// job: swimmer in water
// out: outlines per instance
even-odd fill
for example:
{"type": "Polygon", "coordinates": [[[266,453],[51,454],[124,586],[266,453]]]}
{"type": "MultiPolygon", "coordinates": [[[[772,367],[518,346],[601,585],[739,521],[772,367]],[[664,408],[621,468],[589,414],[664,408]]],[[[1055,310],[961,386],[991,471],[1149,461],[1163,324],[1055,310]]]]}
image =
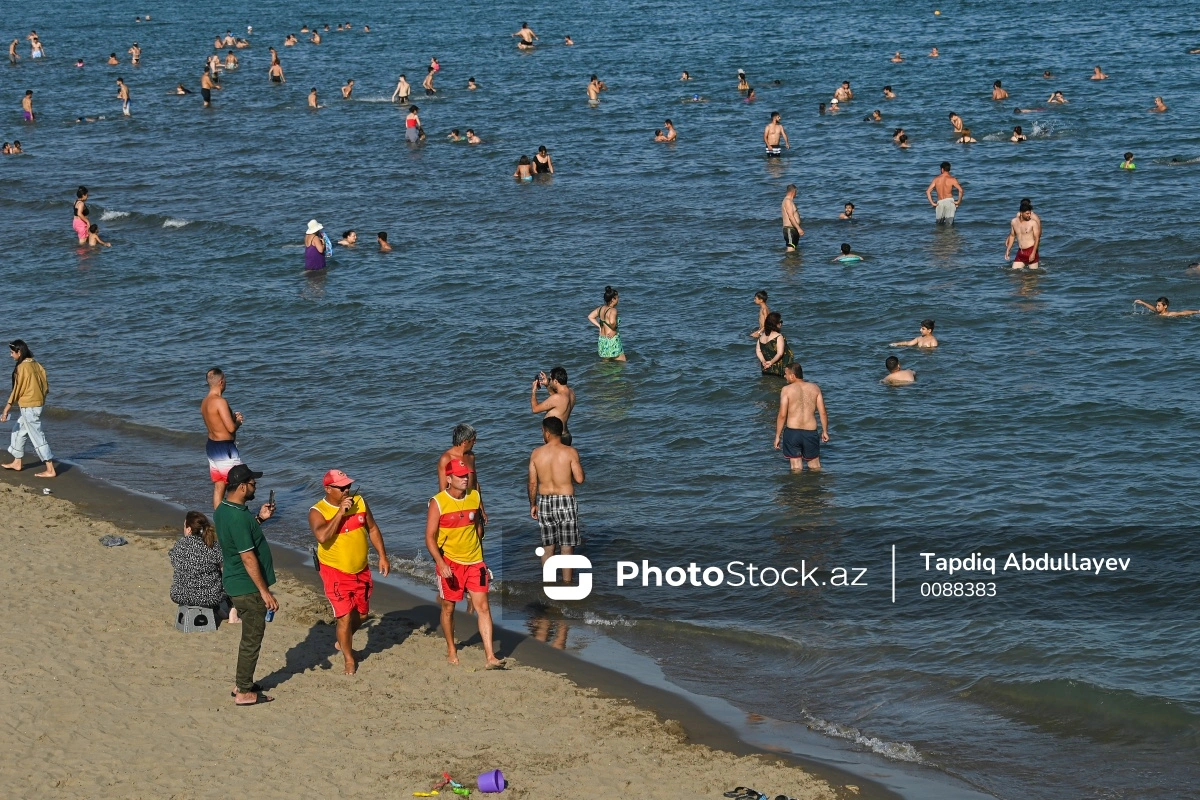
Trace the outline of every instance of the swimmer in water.
{"type": "Polygon", "coordinates": [[[10,154],[23,154],[23,148],[21,142],[15,138],[10,149],[10,154]]]}
{"type": "Polygon", "coordinates": [[[756,96],[755,89],[752,87],[748,89],[744,102],[749,103],[756,101],[756,96]]]}
{"type": "Polygon", "coordinates": [[[895,55],[892,57],[891,62],[894,63],[900,63],[904,61],[900,51],[896,51],[895,55]]]}
{"type": "Polygon", "coordinates": [[[382,231],[377,234],[377,240],[380,252],[391,252],[392,248],[388,242],[388,235],[386,231],[382,231]]]}
{"type": "Polygon", "coordinates": [[[781,212],[783,228],[787,252],[795,252],[799,243],[799,238],[805,234],[801,226],[801,218],[794,201],[796,196],[797,188],[793,183],[786,186],[785,195],[781,205],[781,212]]]}
{"type": "Polygon", "coordinates": [[[1028,139],[1022,130],[1022,126],[1018,125],[1013,127],[1013,131],[1009,141],[1015,143],[1024,142],[1028,139]]]}
{"type": "Polygon", "coordinates": [[[834,97],[838,102],[845,102],[853,99],[853,92],[851,88],[850,81],[843,81],[840,87],[835,90],[834,97]]]}
{"type": "Polygon", "coordinates": [[[902,134],[898,137],[897,144],[900,149],[909,149],[910,147],[907,134],[902,134]]]}
{"type": "Polygon", "coordinates": [[[343,237],[337,241],[337,245],[345,247],[354,247],[357,242],[357,234],[355,230],[348,230],[343,233],[343,237]]]}
{"type": "Polygon", "coordinates": [[[845,264],[854,263],[864,260],[862,256],[853,253],[850,244],[844,242],[840,247],[840,253],[831,260],[834,263],[841,263],[845,264]]]}
{"type": "Polygon", "coordinates": [[[411,91],[411,87],[406,80],[405,75],[401,74],[396,87],[391,98],[393,102],[398,102],[402,104],[407,104],[408,100],[411,91]]]}
{"type": "Polygon", "coordinates": [[[522,155],[519,160],[516,170],[512,176],[516,179],[525,182],[531,182],[533,179],[533,170],[531,162],[528,156],[522,155]]]}
{"type": "Polygon", "coordinates": [[[424,90],[426,96],[436,95],[437,91],[434,86],[434,77],[437,70],[431,65],[427,69],[427,74],[422,83],[424,90]]]}
{"type": "MultiPolygon", "coordinates": [[[[466,142],[470,145],[476,145],[482,143],[481,138],[476,135],[473,129],[467,129],[466,134],[466,142]]],[[[553,172],[553,168],[548,171],[553,172]]]]}
{"type": "Polygon", "coordinates": [[[677,132],[673,125],[672,121],[670,119],[666,119],[664,124],[665,130],[665,142],[674,142],[677,138],[677,132]]]}
{"type": "Polygon", "coordinates": [[[239,65],[239,60],[233,51],[228,51],[227,55],[224,61],[224,68],[228,71],[237,69],[239,65]]]}
{"type": "Polygon", "coordinates": [[[929,54],[929,58],[939,58],[939,53],[938,49],[935,45],[929,54]]]}
{"type": "Polygon", "coordinates": [[[964,127],[961,117],[956,112],[950,112],[948,116],[954,132],[960,134],[964,127]]]}
{"type": "Polygon", "coordinates": [[[756,339],[763,335],[763,330],[766,318],[770,313],[770,309],[767,304],[768,294],[765,290],[760,290],[755,293],[753,301],[759,308],[758,315],[758,326],[754,331],[749,334],[751,338],[756,339]]]}
{"type": "Polygon", "coordinates": [[[688,81],[692,79],[688,71],[682,71],[679,81],[688,81]]]}
{"type": "Polygon", "coordinates": [[[36,115],[33,109],[33,90],[27,90],[21,101],[23,112],[23,117],[26,122],[32,122],[36,120],[36,115]]]}
{"type": "Polygon", "coordinates": [[[999,80],[995,80],[993,86],[991,98],[995,101],[1005,100],[1009,97],[1009,93],[1002,87],[1002,82],[999,80]]]}
{"type": "Polygon", "coordinates": [[[919,348],[937,348],[938,342],[933,333],[935,322],[931,319],[926,319],[920,322],[920,335],[912,340],[893,342],[889,345],[892,347],[900,347],[915,346],[919,348]]]}
{"type": "Polygon", "coordinates": [[[469,77],[466,88],[473,91],[478,89],[478,86],[474,77],[469,77]]]}
{"type": "Polygon", "coordinates": [[[883,97],[888,100],[896,98],[896,95],[891,86],[887,85],[888,86],[883,87],[883,97]]]}
{"type": "Polygon", "coordinates": [[[572,46],[575,44],[571,36],[567,35],[564,39],[564,46],[572,46]]]}
{"type": "Polygon", "coordinates": [[[451,142],[458,142],[465,141],[465,137],[460,135],[459,129],[455,128],[448,134],[447,139],[451,142]]]}
{"type": "Polygon", "coordinates": [[[839,102],[838,98],[834,97],[830,101],[828,108],[828,113],[838,113],[840,110],[839,102]]]}
{"type": "Polygon", "coordinates": [[[1065,104],[1069,103],[1061,91],[1056,91],[1046,100],[1050,104],[1065,104]]]}
{"type": "Polygon", "coordinates": [[[425,138],[425,134],[419,118],[419,107],[410,104],[405,122],[405,135],[406,141],[410,144],[415,144],[425,138]]]}
{"type": "Polygon", "coordinates": [[[971,130],[968,128],[963,128],[955,142],[958,143],[977,143],[977,140],[971,136],[971,130]]]}
{"type": "Polygon", "coordinates": [[[184,87],[182,83],[179,83],[173,93],[177,95],[185,95],[193,93],[184,87]]]}
{"type": "Polygon", "coordinates": [[[781,140],[786,148],[790,150],[790,144],[785,130],[780,121],[780,113],[774,110],[770,115],[770,120],[763,133],[763,140],[768,154],[775,155],[779,154],[779,144],[781,140]]]}
{"type": "Polygon", "coordinates": [[[751,88],[745,73],[739,70],[738,75],[738,82],[737,87],[739,91],[743,92],[747,91],[751,88]]]}
{"type": "Polygon", "coordinates": [[[844,210],[839,216],[839,220],[852,220],[855,208],[853,202],[848,202],[844,204],[844,210]]]}
{"type": "Polygon", "coordinates": [[[317,45],[321,45],[321,37],[319,32],[313,31],[311,36],[309,40],[311,44],[317,45]]]}
{"type": "Polygon", "coordinates": [[[1166,112],[1168,109],[1161,96],[1154,97],[1154,107],[1147,110],[1151,112],[1166,112]]]}
{"type": "Polygon", "coordinates": [[[1048,69],[1043,72],[1042,77],[1044,79],[1051,79],[1055,76],[1048,69]]]}
{"type": "Polygon", "coordinates": [[[1158,298],[1153,306],[1140,299],[1135,299],[1134,304],[1143,306],[1158,315],[1164,317],[1179,317],[1200,314],[1200,310],[1191,310],[1169,311],[1169,301],[1167,297],[1163,296],[1158,298]]]}
{"type": "Polygon", "coordinates": [[[102,240],[98,232],[98,225],[94,223],[89,226],[86,242],[86,245],[90,247],[100,246],[111,247],[111,244],[102,240]]]}
{"type": "Polygon", "coordinates": [[[518,46],[522,44],[530,46],[538,39],[537,35],[530,29],[527,22],[523,22],[521,29],[511,35],[520,39],[518,46]]]}
{"type": "Polygon", "coordinates": [[[293,34],[289,34],[285,37],[284,46],[289,47],[296,45],[298,42],[298,38],[293,34]]]}
{"type": "Polygon", "coordinates": [[[141,48],[136,41],[127,51],[131,56],[131,64],[135,66],[139,65],[141,56],[141,48]]]}
{"type": "Polygon", "coordinates": [[[207,70],[203,70],[200,79],[201,93],[203,101],[203,107],[211,107],[211,101],[212,97],[211,93],[213,89],[221,89],[220,85],[214,82],[210,74],[207,70]]]}
{"type": "Polygon", "coordinates": [[[286,82],[285,76],[280,63],[276,62],[269,67],[269,81],[273,83],[280,84],[286,82]]]}
{"type": "Polygon", "coordinates": [[[349,79],[345,85],[341,89],[341,93],[344,99],[351,99],[354,88],[354,79],[349,79]]]}
{"type": "Polygon", "coordinates": [[[118,92],[117,96],[122,102],[122,111],[124,116],[131,116],[130,103],[130,94],[128,86],[124,82],[122,78],[118,77],[116,81],[118,88],[118,92]]]}
{"type": "Polygon", "coordinates": [[[889,356],[885,361],[885,367],[889,372],[881,381],[881,383],[890,384],[905,384],[915,382],[917,378],[916,373],[910,369],[902,369],[898,358],[894,356],[889,356]]]}
{"type": "Polygon", "coordinates": [[[1027,267],[1032,270],[1039,269],[1039,248],[1042,235],[1041,220],[1033,213],[1031,201],[1027,198],[1021,200],[1018,215],[1011,220],[1009,233],[1006,239],[1005,261],[1008,260],[1013,244],[1017,245],[1018,251],[1012,263],[1012,269],[1023,269],[1027,267]]]}
{"type": "Polygon", "coordinates": [[[120,63],[115,53],[111,53],[109,57],[106,62],[109,65],[119,65],[120,63]]]}
{"type": "Polygon", "coordinates": [[[587,88],[587,93],[590,105],[597,105],[599,102],[599,93],[608,89],[607,85],[594,74],[590,78],[587,88]]]}
{"type": "Polygon", "coordinates": [[[653,141],[658,142],[663,142],[667,141],[665,136],[662,131],[662,129],[656,129],[654,135],[653,141]]]}
{"type": "Polygon", "coordinates": [[[1109,76],[1102,71],[1100,66],[1098,65],[1094,67],[1094,71],[1090,79],[1093,80],[1103,80],[1108,79],[1109,76]]]}
{"type": "Polygon", "coordinates": [[[818,103],[818,115],[826,115],[826,103],[818,103]]]}
{"type": "Polygon", "coordinates": [[[317,89],[312,87],[308,95],[307,106],[314,109],[319,108],[317,89]]]}
{"type": "Polygon", "coordinates": [[[901,136],[905,134],[905,130],[902,128],[895,128],[892,135],[893,142],[898,144],[901,136]]]}
{"type": "Polygon", "coordinates": [[[1029,113],[1033,113],[1040,112],[1048,110],[1044,108],[1014,108],[1014,114],[1029,113]]]}
{"type": "Polygon", "coordinates": [[[870,114],[864,117],[864,121],[873,122],[882,122],[882,115],[880,110],[876,109],[870,114]]]}
{"type": "Polygon", "coordinates": [[[20,55],[16,52],[19,45],[19,38],[14,38],[10,44],[8,53],[9,55],[10,64],[14,64],[20,59],[20,55]]]}
{"type": "Polygon", "coordinates": [[[1124,161],[1120,164],[1120,169],[1127,170],[1135,170],[1136,166],[1133,160],[1134,156],[1133,152],[1125,152],[1123,155],[1124,161]]]}

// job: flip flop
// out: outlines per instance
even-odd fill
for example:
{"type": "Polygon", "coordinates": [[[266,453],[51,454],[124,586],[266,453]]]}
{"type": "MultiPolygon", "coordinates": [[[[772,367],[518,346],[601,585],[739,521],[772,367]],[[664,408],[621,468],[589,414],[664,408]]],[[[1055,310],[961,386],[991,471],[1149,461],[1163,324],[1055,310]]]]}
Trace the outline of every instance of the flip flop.
{"type": "Polygon", "coordinates": [[[745,797],[752,797],[757,798],[759,792],[745,787],[735,787],[734,789],[724,793],[724,797],[738,799],[745,797]]]}
{"type": "Polygon", "coordinates": [[[251,706],[273,702],[274,698],[261,694],[256,694],[256,700],[251,703],[235,703],[235,705],[240,707],[251,706]]]}
{"type": "MultiPolygon", "coordinates": [[[[260,693],[264,691],[264,689],[260,684],[254,683],[249,691],[256,693],[260,693]]],[[[230,693],[230,697],[236,697],[236,691],[230,693]]]]}

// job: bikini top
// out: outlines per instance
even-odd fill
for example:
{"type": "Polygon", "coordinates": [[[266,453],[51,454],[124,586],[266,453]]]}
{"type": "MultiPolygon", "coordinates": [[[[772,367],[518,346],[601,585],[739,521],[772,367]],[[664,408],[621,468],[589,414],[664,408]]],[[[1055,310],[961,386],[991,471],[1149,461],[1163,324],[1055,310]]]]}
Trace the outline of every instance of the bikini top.
{"type": "Polygon", "coordinates": [[[603,326],[607,326],[609,328],[615,333],[617,332],[619,324],[619,313],[616,318],[616,324],[609,323],[602,315],[603,311],[598,316],[598,323],[603,326]]]}

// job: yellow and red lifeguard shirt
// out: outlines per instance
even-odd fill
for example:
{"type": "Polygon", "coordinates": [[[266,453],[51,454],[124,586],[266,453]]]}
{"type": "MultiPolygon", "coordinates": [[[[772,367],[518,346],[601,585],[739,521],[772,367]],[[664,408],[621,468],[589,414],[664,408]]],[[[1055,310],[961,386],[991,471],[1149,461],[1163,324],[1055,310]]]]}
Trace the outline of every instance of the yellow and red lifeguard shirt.
{"type": "Polygon", "coordinates": [[[456,499],[444,490],[433,497],[431,502],[436,503],[440,513],[437,544],[444,557],[455,562],[468,565],[484,561],[477,526],[481,501],[478,491],[470,490],[460,499],[456,499]]]}
{"type": "MultiPolygon", "coordinates": [[[[336,535],[324,543],[318,543],[317,553],[319,562],[342,572],[355,575],[368,567],[368,539],[366,521],[367,506],[361,495],[355,495],[350,511],[336,535]]],[[[311,508],[318,511],[326,521],[333,519],[339,513],[339,508],[322,499],[311,508]]]]}

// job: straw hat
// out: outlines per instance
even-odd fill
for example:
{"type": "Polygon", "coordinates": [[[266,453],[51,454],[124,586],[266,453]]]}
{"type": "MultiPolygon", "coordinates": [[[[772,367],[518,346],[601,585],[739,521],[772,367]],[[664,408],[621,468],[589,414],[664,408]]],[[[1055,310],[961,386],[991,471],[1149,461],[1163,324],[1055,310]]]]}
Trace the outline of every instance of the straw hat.
{"type": "Polygon", "coordinates": [[[313,219],[308,222],[306,234],[314,234],[324,229],[323,227],[317,220],[313,219]]]}

